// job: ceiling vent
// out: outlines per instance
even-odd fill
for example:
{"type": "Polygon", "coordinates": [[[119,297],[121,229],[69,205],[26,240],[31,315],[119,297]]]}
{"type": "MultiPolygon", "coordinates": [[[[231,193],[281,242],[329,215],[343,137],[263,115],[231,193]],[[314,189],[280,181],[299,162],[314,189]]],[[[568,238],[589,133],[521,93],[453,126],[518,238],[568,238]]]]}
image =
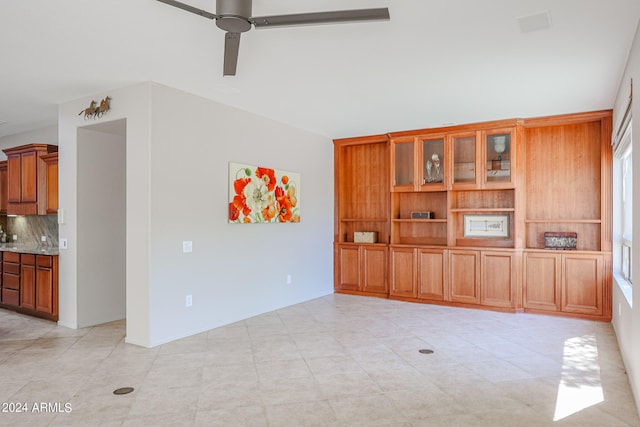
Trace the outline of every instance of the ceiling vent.
{"type": "Polygon", "coordinates": [[[551,23],[551,19],[549,11],[542,12],[517,18],[521,33],[527,33],[535,31],[549,29],[551,23]]]}

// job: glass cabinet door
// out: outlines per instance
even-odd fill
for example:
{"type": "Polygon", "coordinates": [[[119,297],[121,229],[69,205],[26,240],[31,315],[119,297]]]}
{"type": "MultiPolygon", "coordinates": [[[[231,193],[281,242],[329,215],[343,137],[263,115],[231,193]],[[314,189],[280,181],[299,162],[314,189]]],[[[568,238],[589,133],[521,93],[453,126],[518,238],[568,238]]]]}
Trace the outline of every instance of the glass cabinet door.
{"type": "Polygon", "coordinates": [[[422,179],[421,185],[428,185],[441,184],[444,182],[445,153],[445,145],[443,137],[442,139],[424,140],[422,142],[422,160],[421,164],[422,169],[421,173],[422,179]]]}
{"type": "Polygon", "coordinates": [[[511,182],[511,134],[507,132],[505,133],[488,133],[485,140],[486,148],[485,183],[497,182],[511,182]]]}
{"type": "Polygon", "coordinates": [[[414,143],[412,139],[411,141],[399,142],[393,142],[394,166],[394,186],[413,186],[414,182],[414,143]]]}
{"type": "Polygon", "coordinates": [[[476,139],[475,135],[468,136],[454,137],[453,142],[453,166],[453,184],[462,184],[466,183],[471,184],[475,184],[477,175],[476,166],[476,139]]]}

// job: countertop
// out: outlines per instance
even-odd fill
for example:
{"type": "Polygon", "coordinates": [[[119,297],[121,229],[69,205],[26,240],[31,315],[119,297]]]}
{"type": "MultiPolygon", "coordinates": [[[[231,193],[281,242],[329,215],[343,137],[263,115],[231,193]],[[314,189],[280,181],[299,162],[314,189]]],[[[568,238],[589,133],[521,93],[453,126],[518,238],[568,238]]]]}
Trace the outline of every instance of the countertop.
{"type": "Polygon", "coordinates": [[[5,243],[0,243],[0,252],[9,251],[13,252],[33,254],[40,255],[59,255],[59,248],[54,246],[39,245],[35,244],[5,243]]]}

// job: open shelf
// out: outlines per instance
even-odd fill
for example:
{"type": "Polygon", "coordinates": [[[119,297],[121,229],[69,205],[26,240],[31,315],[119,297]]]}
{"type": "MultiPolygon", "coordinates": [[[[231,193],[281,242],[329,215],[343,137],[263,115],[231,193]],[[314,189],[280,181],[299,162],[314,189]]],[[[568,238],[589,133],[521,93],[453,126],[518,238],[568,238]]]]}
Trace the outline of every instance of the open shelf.
{"type": "Polygon", "coordinates": [[[515,212],[515,208],[452,208],[450,212],[461,213],[469,212],[472,213],[492,213],[511,212],[515,212]]]}
{"type": "Polygon", "coordinates": [[[419,223],[447,223],[447,219],[394,219],[391,221],[396,222],[419,223]]]}
{"type": "Polygon", "coordinates": [[[503,190],[480,190],[458,191],[453,191],[451,197],[451,207],[452,211],[472,210],[479,211],[483,210],[488,211],[515,211],[515,190],[511,189],[505,189],[503,190]]]}
{"type": "Polygon", "coordinates": [[[577,250],[592,251],[601,251],[601,221],[589,220],[556,221],[552,220],[548,221],[525,221],[525,244],[527,249],[545,249],[544,232],[573,232],[577,233],[577,250]]]}
{"type": "Polygon", "coordinates": [[[567,223],[574,224],[599,224],[603,221],[599,219],[559,219],[561,220],[555,219],[536,219],[534,220],[525,220],[525,223],[529,223],[533,224],[538,223],[555,223],[562,224],[567,223]]]}
{"type": "Polygon", "coordinates": [[[340,221],[347,222],[385,222],[388,220],[385,218],[364,218],[360,219],[354,218],[344,218],[340,221]]]}

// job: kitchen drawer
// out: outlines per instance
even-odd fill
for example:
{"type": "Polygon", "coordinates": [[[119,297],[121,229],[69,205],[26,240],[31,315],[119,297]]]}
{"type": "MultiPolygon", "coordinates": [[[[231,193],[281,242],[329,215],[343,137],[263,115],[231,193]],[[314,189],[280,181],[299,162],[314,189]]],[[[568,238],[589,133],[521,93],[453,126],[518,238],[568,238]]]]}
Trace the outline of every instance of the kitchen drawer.
{"type": "Polygon", "coordinates": [[[4,252],[3,256],[4,254],[3,260],[6,262],[10,262],[19,263],[20,261],[20,253],[14,252],[4,252]]]}
{"type": "Polygon", "coordinates": [[[20,258],[20,262],[23,264],[30,265],[34,265],[35,263],[35,255],[31,254],[21,254],[20,258]]]}
{"type": "Polygon", "coordinates": [[[6,262],[6,260],[3,264],[3,273],[7,273],[14,274],[18,275],[20,270],[20,264],[18,263],[14,263],[6,262]]]}
{"type": "Polygon", "coordinates": [[[43,255],[39,255],[37,256],[36,257],[36,266],[41,267],[52,267],[52,256],[43,255]]]}
{"type": "Polygon", "coordinates": [[[8,289],[6,287],[2,289],[2,291],[3,303],[7,305],[18,306],[19,306],[19,294],[18,290],[8,289]]]}
{"type": "Polygon", "coordinates": [[[20,283],[19,276],[16,274],[5,273],[7,272],[3,273],[3,286],[6,290],[7,289],[19,290],[19,285],[20,283]]]}

